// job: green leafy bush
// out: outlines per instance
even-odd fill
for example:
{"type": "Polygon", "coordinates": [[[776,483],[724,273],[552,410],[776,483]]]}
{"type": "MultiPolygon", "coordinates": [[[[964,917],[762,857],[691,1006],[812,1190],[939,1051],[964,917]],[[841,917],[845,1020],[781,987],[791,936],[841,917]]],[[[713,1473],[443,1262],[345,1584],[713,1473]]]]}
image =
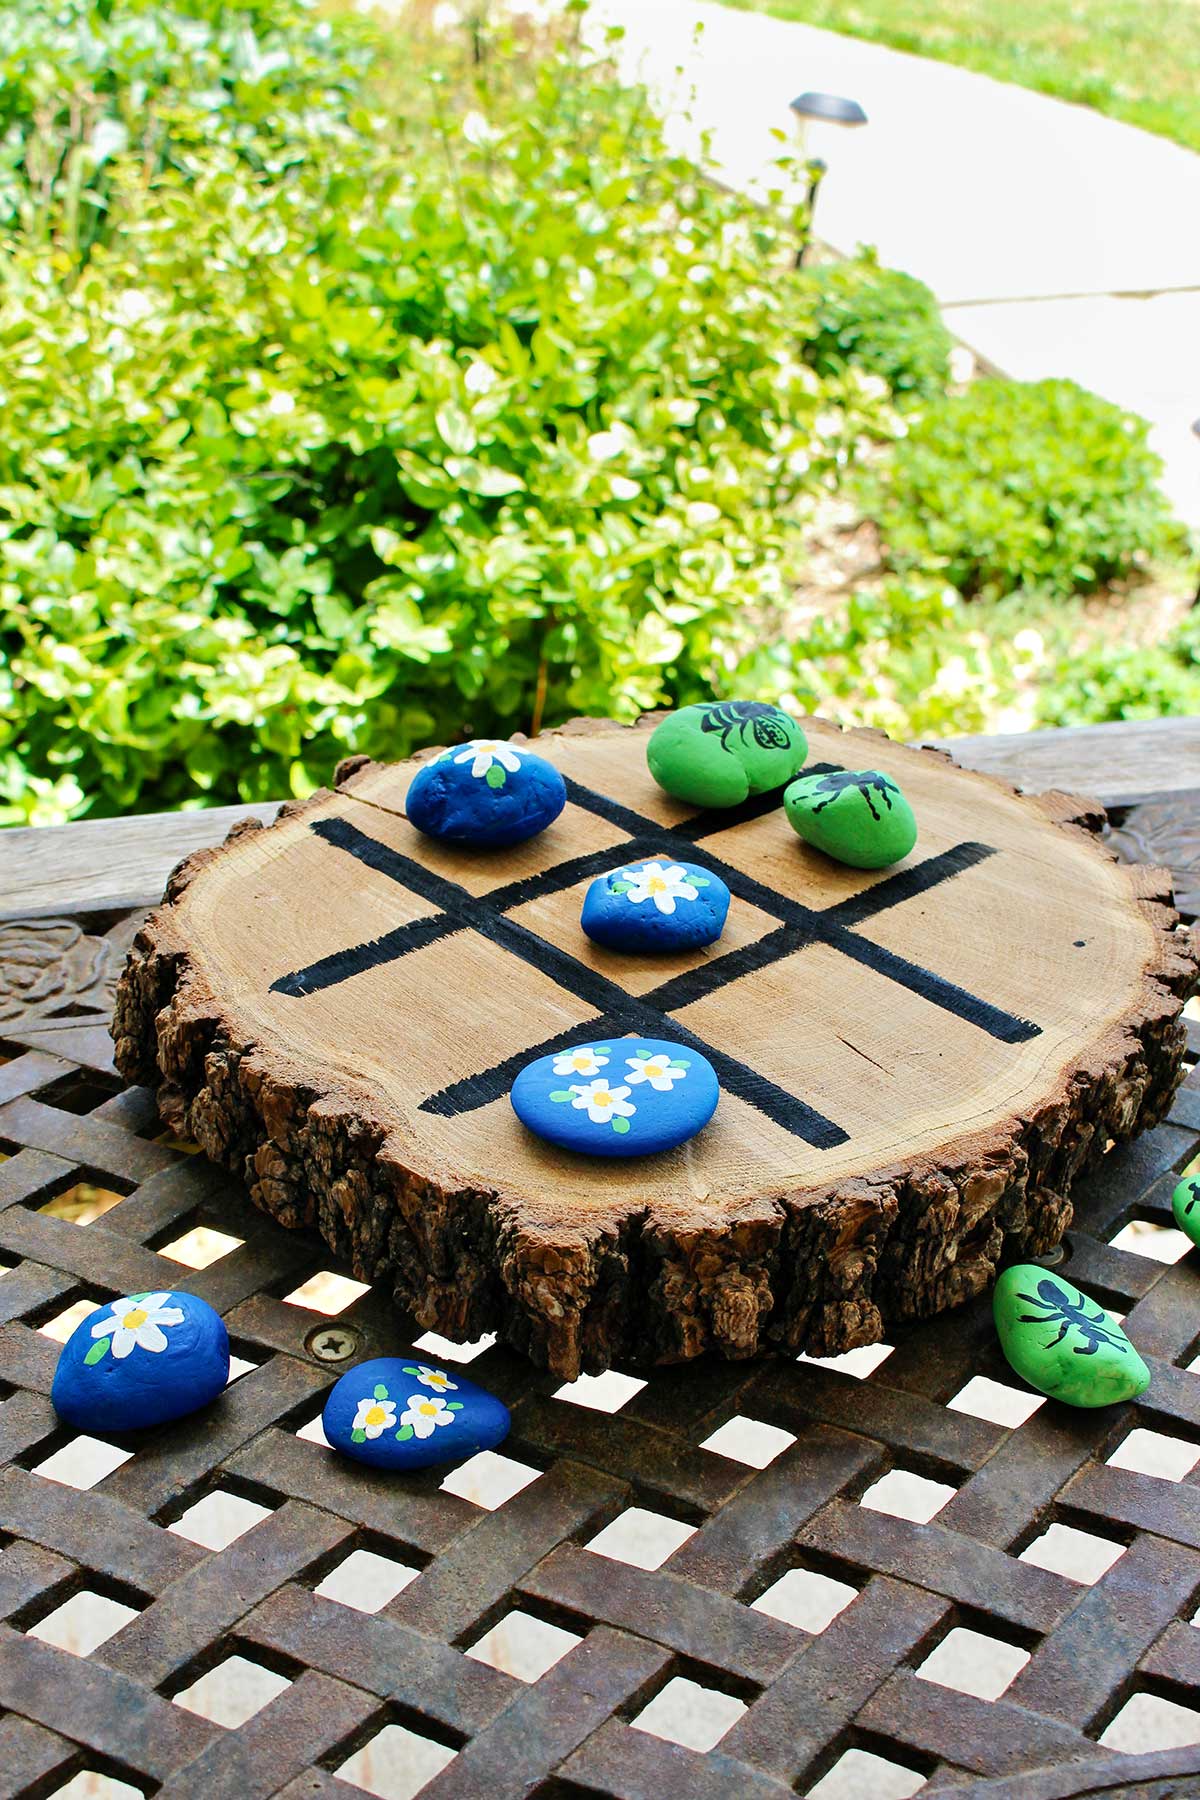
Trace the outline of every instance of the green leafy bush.
{"type": "Polygon", "coordinates": [[[796,706],[887,730],[899,736],[942,736],[985,729],[990,711],[1011,695],[1012,669],[1008,629],[984,629],[977,615],[948,584],[914,578],[887,583],[879,592],[857,592],[844,605],[794,627],[780,657],[779,679],[786,668],[796,706]]]}
{"type": "Polygon", "coordinates": [[[1039,721],[1049,725],[1071,725],[1119,720],[1200,714],[1200,617],[1193,613],[1160,645],[1141,647],[1119,644],[1107,644],[1059,661],[1039,696],[1039,721]]]}
{"type": "MultiPolygon", "coordinates": [[[[105,163],[104,222],[82,254],[64,231],[67,201],[52,194],[48,228],[10,233],[0,274],[0,761],[10,820],[307,792],[348,748],[388,757],[469,731],[512,731],[586,710],[624,715],[728,686],[755,630],[786,595],[797,504],[839,480],[862,434],[887,432],[887,415],[854,371],[822,380],[796,354],[811,321],[804,285],[785,278],[792,232],[668,154],[644,97],[562,53],[487,69],[489,92],[401,57],[384,105],[318,35],[320,70],[281,140],[268,117],[246,138],[237,94],[147,171],[132,114],[159,103],[131,79],[117,105],[130,137],[105,163]]],[[[293,41],[302,67],[317,29],[299,7],[269,8],[156,8],[154,30],[185,40],[198,16],[211,43],[293,41]]],[[[147,18],[141,3],[119,0],[87,14],[98,32],[147,18]]]]}
{"type": "Polygon", "coordinates": [[[904,272],[882,267],[872,254],[818,267],[805,275],[815,302],[815,330],[804,346],[804,357],[820,375],[834,374],[850,365],[881,378],[896,397],[942,395],[949,381],[952,340],[944,325],[934,294],[922,283],[904,272]]]}
{"type": "Polygon", "coordinates": [[[1146,423],[1068,381],[1050,380],[1026,384],[984,378],[962,393],[934,403],[912,420],[884,475],[872,482],[867,499],[894,567],[940,573],[965,595],[1030,588],[1058,596],[1083,591],[1135,572],[1174,541],[1169,511],[1157,485],[1162,464],[1148,446],[1146,423]]]}
{"type": "Polygon", "coordinates": [[[118,157],[126,154],[146,185],[169,169],[186,170],[191,156],[215,138],[251,170],[280,172],[304,154],[310,140],[343,133],[366,66],[366,43],[350,26],[321,19],[300,0],[240,0],[235,8],[216,0],[186,0],[179,7],[138,0],[6,0],[0,56],[0,225],[51,238],[68,256],[83,256],[107,230],[118,157]]]}

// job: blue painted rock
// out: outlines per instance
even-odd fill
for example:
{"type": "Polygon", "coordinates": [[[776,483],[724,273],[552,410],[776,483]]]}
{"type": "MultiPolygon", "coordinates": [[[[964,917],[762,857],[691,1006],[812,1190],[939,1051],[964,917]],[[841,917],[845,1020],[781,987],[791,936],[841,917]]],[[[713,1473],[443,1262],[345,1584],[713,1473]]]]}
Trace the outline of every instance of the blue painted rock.
{"type": "Polygon", "coordinates": [[[454,1462],[499,1445],[509,1433],[510,1417],[507,1408],[496,1398],[458,1372],[452,1374],[413,1358],[376,1358],[361,1363],[340,1378],[328,1396],[322,1414],[322,1426],[330,1446],[349,1457],[379,1467],[401,1470],[454,1462]]]}
{"type": "Polygon", "coordinates": [[[510,1094],[517,1117],[539,1137],[567,1149],[608,1157],[632,1157],[671,1149],[689,1140],[707,1124],[716,1109],[720,1088],[713,1068],[702,1055],[683,1045],[667,1041],[636,1037],[584,1045],[536,1059],[518,1074],[510,1094]]]}
{"type": "Polygon", "coordinates": [[[1192,1177],[1184,1177],[1173,1190],[1172,1206],[1175,1223],[1194,1244],[1200,1245],[1200,1173],[1192,1177]]]}
{"type": "Polygon", "coordinates": [[[1092,1408],[1134,1398],[1149,1386],[1150,1371],[1126,1335],[1098,1304],[1054,1272],[1035,1264],[1009,1266],[1000,1276],[993,1295],[993,1315],[1003,1352],[1013,1369],[1034,1388],[1069,1405],[1092,1408]]]}
{"type": "Polygon", "coordinates": [[[558,816],[567,801],[563,777],[551,763],[522,747],[500,740],[474,740],[464,745],[454,746],[421,768],[408,789],[406,808],[408,820],[427,836],[459,842],[498,846],[514,844],[538,834],[558,816]]]}
{"type": "Polygon", "coordinates": [[[60,1353],[50,1395],[56,1412],[65,1422],[87,1431],[124,1431],[159,1425],[197,1410],[221,1393],[229,1376],[229,1346],[226,1328],[220,1316],[203,1299],[174,1289],[120,1298],[88,1315],[76,1328],[60,1353]]]}
{"type": "Polygon", "coordinates": [[[611,949],[645,952],[665,952],[690,949],[709,944],[721,937],[730,904],[730,892],[718,876],[690,863],[651,861],[620,868],[591,882],[584,900],[581,917],[582,930],[595,942],[611,949]]]}

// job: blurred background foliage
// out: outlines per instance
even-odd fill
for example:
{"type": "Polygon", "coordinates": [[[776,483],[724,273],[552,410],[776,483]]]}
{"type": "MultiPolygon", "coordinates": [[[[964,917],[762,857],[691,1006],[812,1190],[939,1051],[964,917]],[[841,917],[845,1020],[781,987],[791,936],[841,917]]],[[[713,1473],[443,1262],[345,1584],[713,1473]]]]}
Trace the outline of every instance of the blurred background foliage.
{"type": "Polygon", "coordinates": [[[0,84],[0,822],[18,823],[310,792],[349,749],[389,758],[466,734],[534,730],[578,711],[618,715],[737,690],[914,733],[949,733],[1006,721],[1014,703],[1053,723],[1200,707],[1200,644],[1186,623],[1156,649],[1133,650],[1111,624],[1155,563],[1181,557],[1139,423],[1067,384],[950,386],[950,344],[928,292],[870,259],[796,273],[805,220],[792,204],[760,210],[668,152],[648,101],[579,49],[573,5],[555,35],[450,36],[318,12],[300,0],[9,0],[0,84]],[[832,508],[880,539],[862,582],[832,583],[816,610],[803,586],[814,534],[832,508]]]}

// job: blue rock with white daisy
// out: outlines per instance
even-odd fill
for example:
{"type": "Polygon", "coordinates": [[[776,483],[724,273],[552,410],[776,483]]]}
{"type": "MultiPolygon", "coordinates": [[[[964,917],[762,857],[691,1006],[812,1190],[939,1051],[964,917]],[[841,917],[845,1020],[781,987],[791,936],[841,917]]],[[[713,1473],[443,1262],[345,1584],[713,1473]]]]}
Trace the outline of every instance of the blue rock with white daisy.
{"type": "Polygon", "coordinates": [[[221,1317],[206,1301],[178,1289],[137,1294],[119,1298],[89,1314],[77,1326],[60,1353],[51,1390],[52,1404],[62,1420],[85,1431],[120,1432],[164,1424],[201,1408],[222,1392],[228,1380],[230,1363],[228,1333],[221,1317]]]}
{"type": "Polygon", "coordinates": [[[566,790],[562,775],[550,762],[525,748],[506,741],[482,739],[451,747],[423,766],[411,782],[405,803],[408,821],[426,835],[455,842],[495,846],[512,845],[538,834],[556,819],[566,803],[566,790]]]}
{"type": "Polygon", "coordinates": [[[636,1036],[586,1043],[536,1059],[519,1072],[511,1091],[511,1103],[520,1121],[540,1138],[566,1149],[604,1157],[634,1157],[673,1149],[695,1136],[710,1121],[719,1100],[719,1084],[712,1066],[703,1055],[683,1044],[636,1036]]]}
{"type": "Polygon", "coordinates": [[[591,940],[607,948],[636,952],[661,953],[694,949],[716,942],[723,931],[730,904],[730,891],[718,876],[694,864],[651,860],[621,866],[590,883],[581,910],[581,927],[591,940]]]}
{"type": "Polygon", "coordinates": [[[322,1414],[322,1426],[329,1446],[351,1458],[383,1469],[415,1469],[461,1460],[499,1445],[509,1433],[510,1415],[502,1402],[457,1371],[451,1373],[413,1358],[377,1358],[361,1363],[340,1378],[328,1396],[322,1414]]]}

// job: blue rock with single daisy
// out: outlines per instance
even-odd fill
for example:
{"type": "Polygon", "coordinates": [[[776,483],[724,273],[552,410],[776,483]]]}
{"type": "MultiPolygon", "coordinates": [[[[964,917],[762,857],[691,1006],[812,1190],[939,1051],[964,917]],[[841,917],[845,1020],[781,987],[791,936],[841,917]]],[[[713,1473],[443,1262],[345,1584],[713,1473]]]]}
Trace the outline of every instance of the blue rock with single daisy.
{"type": "Polygon", "coordinates": [[[204,1300],[177,1289],[124,1296],[90,1313],[77,1326],[60,1353],[51,1389],[52,1405],[65,1423],[90,1432],[124,1432],[160,1425],[198,1410],[220,1394],[228,1381],[230,1360],[228,1335],[222,1317],[204,1300]]]}
{"type": "Polygon", "coordinates": [[[410,785],[405,803],[408,821],[426,835],[453,842],[498,847],[522,842],[542,831],[559,816],[567,800],[563,777],[551,763],[522,746],[499,740],[475,740],[446,750],[420,769],[410,785]]]}
{"type": "Polygon", "coordinates": [[[592,941],[610,949],[640,953],[666,953],[696,949],[717,941],[724,928],[730,904],[730,890],[717,875],[691,863],[653,860],[622,865],[590,883],[580,913],[582,930],[592,941]]]}
{"type": "Polygon", "coordinates": [[[385,1358],[366,1360],[341,1377],[330,1392],[322,1412],[322,1426],[329,1446],[350,1458],[382,1469],[411,1470],[457,1461],[497,1447],[508,1434],[511,1416],[501,1401],[462,1375],[414,1358],[385,1358]]]}
{"type": "Polygon", "coordinates": [[[709,1060],[688,1046],[671,1041],[634,1037],[588,1042],[539,1058],[522,1069],[513,1084],[510,1099],[519,1120],[540,1138],[568,1150],[601,1157],[635,1157],[670,1150],[690,1140],[707,1125],[717,1107],[720,1086],[709,1060]]]}

